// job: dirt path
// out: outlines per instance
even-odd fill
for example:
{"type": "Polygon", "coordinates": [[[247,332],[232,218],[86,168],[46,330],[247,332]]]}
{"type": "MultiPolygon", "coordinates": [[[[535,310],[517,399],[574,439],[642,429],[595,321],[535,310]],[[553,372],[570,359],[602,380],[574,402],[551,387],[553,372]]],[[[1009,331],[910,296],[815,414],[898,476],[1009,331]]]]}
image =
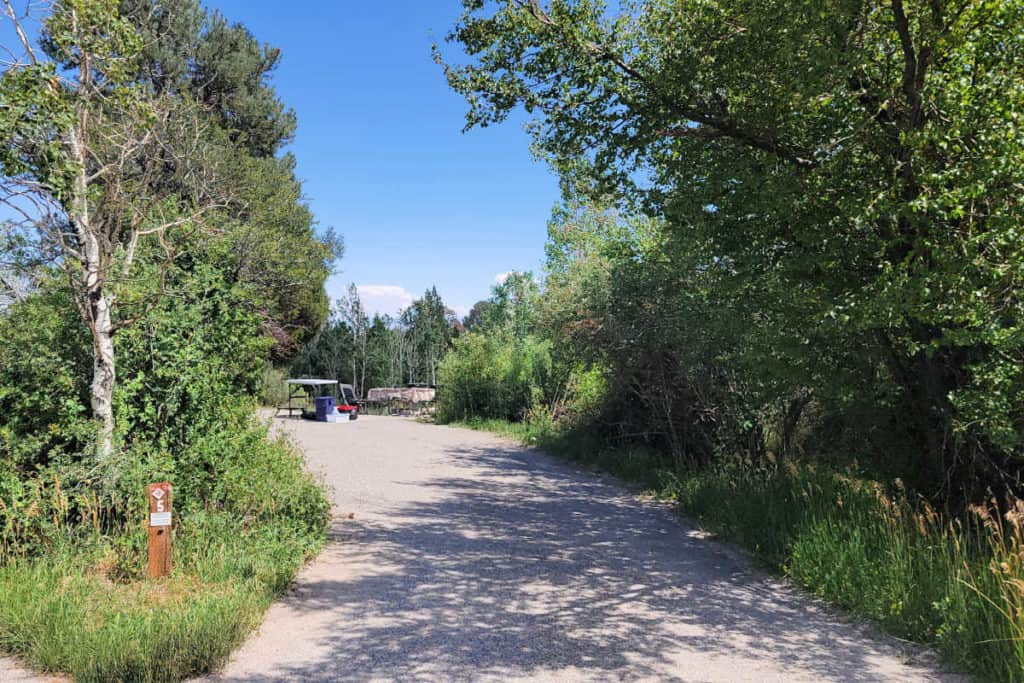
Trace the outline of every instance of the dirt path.
{"type": "Polygon", "coordinates": [[[510,680],[807,681],[949,680],[865,628],[845,622],[777,580],[766,577],[735,551],[700,537],[663,508],[639,501],[614,481],[577,470],[547,456],[482,433],[366,416],[346,426],[279,420],[306,451],[309,463],[332,487],[339,515],[328,548],[300,577],[294,592],[271,608],[261,629],[243,646],[216,681],[510,680]]]}
{"type": "Polygon", "coordinates": [[[67,683],[68,679],[62,676],[49,675],[45,675],[32,672],[22,666],[20,662],[13,658],[0,656],[0,683],[67,683]]]}

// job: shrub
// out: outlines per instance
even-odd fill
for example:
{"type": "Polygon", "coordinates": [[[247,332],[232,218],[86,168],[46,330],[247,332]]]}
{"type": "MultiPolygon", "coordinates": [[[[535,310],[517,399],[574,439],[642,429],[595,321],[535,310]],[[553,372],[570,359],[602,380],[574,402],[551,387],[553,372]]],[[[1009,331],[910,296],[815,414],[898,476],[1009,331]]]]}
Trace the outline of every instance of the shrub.
{"type": "Polygon", "coordinates": [[[486,335],[473,333],[457,340],[454,349],[443,361],[440,367],[437,418],[441,423],[473,417],[522,420],[529,409],[544,397],[551,372],[550,345],[531,336],[517,338],[507,335],[486,335]]]}
{"type": "Polygon", "coordinates": [[[120,432],[116,456],[99,463],[89,446],[93,427],[87,417],[85,392],[91,349],[66,296],[52,283],[0,316],[0,337],[14,341],[0,347],[0,647],[20,653],[37,668],[72,672],[78,680],[175,680],[206,671],[224,659],[257,622],[272,598],[286,588],[298,568],[322,544],[330,508],[323,489],[305,472],[301,455],[283,439],[272,439],[253,411],[268,342],[259,332],[259,320],[229,286],[212,273],[198,268],[181,282],[180,296],[166,299],[118,336],[120,381],[115,398],[120,432]],[[174,574],[165,582],[146,581],[145,484],[166,479],[175,486],[174,574]]]}
{"type": "Polygon", "coordinates": [[[267,425],[259,422],[247,405],[224,412],[222,428],[196,439],[176,456],[139,443],[119,455],[115,478],[104,488],[90,488],[81,466],[62,472],[55,464],[31,479],[0,474],[0,648],[23,654],[31,664],[45,670],[72,672],[81,681],[134,680],[177,680],[206,671],[223,661],[258,621],[270,601],[288,587],[296,570],[322,546],[330,508],[323,489],[305,472],[301,455],[283,439],[270,440],[267,425]],[[175,484],[175,542],[173,575],[164,582],[146,582],[146,531],[139,521],[146,516],[145,483],[166,478],[175,484]]]}
{"type": "Polygon", "coordinates": [[[86,417],[88,377],[91,370],[91,343],[66,292],[54,283],[47,282],[38,294],[10,307],[0,317],[0,422],[0,469],[29,473],[64,454],[87,451],[92,431],[86,417]]]}
{"type": "Polygon", "coordinates": [[[1021,549],[1024,545],[1024,503],[1017,502],[1003,518],[998,509],[976,508],[968,517],[952,518],[937,513],[926,502],[910,500],[898,489],[890,495],[877,483],[810,467],[758,467],[736,461],[695,473],[680,473],[668,489],[683,511],[699,518],[709,529],[748,548],[830,602],[879,623],[890,633],[920,642],[935,644],[947,659],[968,670],[994,680],[1024,680],[1024,566],[1021,562],[1021,549]]]}
{"type": "Polygon", "coordinates": [[[288,377],[287,371],[277,368],[267,361],[260,381],[259,400],[261,405],[269,407],[277,407],[286,403],[289,395],[288,387],[285,383],[288,377]]]}

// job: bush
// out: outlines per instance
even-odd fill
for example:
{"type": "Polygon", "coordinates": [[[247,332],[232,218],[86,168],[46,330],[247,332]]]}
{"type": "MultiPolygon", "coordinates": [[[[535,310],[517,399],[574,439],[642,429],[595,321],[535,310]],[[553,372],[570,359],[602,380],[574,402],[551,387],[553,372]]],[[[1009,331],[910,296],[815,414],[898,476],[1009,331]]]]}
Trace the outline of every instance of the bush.
{"type": "Polygon", "coordinates": [[[254,626],[273,597],[285,589],[299,566],[321,546],[330,514],[326,494],[304,470],[302,456],[284,440],[272,439],[253,411],[269,343],[260,333],[259,320],[215,273],[200,268],[182,277],[179,296],[165,300],[117,337],[120,380],[115,397],[119,428],[118,449],[113,458],[99,463],[90,447],[93,424],[85,417],[91,346],[67,297],[55,283],[0,315],[0,337],[12,341],[0,349],[0,649],[17,652],[41,670],[72,672],[78,680],[177,680],[209,670],[223,660],[254,626]],[[145,484],[167,479],[175,486],[174,574],[163,582],[146,581],[145,484]]]}
{"type": "Polygon", "coordinates": [[[88,451],[93,431],[86,418],[88,401],[88,373],[92,371],[91,342],[66,292],[54,283],[47,283],[40,293],[8,308],[0,317],[0,418],[0,470],[27,474],[64,454],[88,451]]]}
{"type": "Polygon", "coordinates": [[[71,672],[78,681],[172,681],[203,673],[223,662],[258,622],[272,599],[286,589],[297,568],[321,546],[322,534],[312,532],[282,515],[255,526],[234,515],[218,512],[191,514],[175,530],[175,570],[171,578],[159,582],[136,580],[145,562],[144,530],[137,530],[114,541],[97,537],[87,544],[63,544],[43,558],[22,558],[0,566],[0,648],[22,654],[30,664],[42,670],[71,672]]]}
{"type": "Polygon", "coordinates": [[[236,290],[213,268],[198,266],[177,282],[178,296],[165,298],[141,320],[123,330],[117,337],[119,376],[115,400],[120,440],[127,445],[140,444],[176,451],[207,432],[220,430],[224,413],[229,413],[237,406],[251,406],[255,400],[272,341],[261,332],[261,320],[247,303],[242,293],[236,290]]]}
{"type": "Polygon", "coordinates": [[[284,440],[272,440],[249,408],[237,407],[222,428],[193,443],[189,451],[174,457],[138,445],[120,455],[116,482],[102,495],[88,489],[83,481],[68,488],[55,467],[26,482],[8,474],[0,479],[0,648],[23,654],[29,663],[43,670],[71,672],[80,681],[139,680],[177,680],[207,671],[222,662],[253,628],[272,599],[286,589],[299,566],[320,548],[329,516],[329,504],[323,491],[304,470],[301,456],[284,440]],[[174,572],[168,581],[145,581],[146,533],[140,522],[148,511],[144,484],[166,478],[175,484],[174,572]]]}
{"type": "Polygon", "coordinates": [[[457,340],[454,349],[445,358],[440,367],[437,418],[440,423],[471,418],[522,420],[529,409],[543,400],[551,372],[550,345],[531,336],[516,338],[506,335],[488,335],[472,333],[457,340]]]}
{"type": "Polygon", "coordinates": [[[264,367],[263,374],[260,381],[259,400],[261,405],[275,408],[283,405],[288,402],[289,390],[285,383],[288,378],[286,371],[275,367],[268,361],[264,367]]]}

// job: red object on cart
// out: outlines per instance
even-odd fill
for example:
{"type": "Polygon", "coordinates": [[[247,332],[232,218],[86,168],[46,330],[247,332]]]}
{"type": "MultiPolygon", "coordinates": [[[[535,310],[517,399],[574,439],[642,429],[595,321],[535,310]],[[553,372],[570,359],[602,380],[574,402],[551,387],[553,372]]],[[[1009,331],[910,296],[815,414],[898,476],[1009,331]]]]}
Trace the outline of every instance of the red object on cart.
{"type": "Polygon", "coordinates": [[[344,415],[348,415],[350,420],[357,420],[359,413],[359,405],[350,404],[337,405],[337,412],[344,415]]]}

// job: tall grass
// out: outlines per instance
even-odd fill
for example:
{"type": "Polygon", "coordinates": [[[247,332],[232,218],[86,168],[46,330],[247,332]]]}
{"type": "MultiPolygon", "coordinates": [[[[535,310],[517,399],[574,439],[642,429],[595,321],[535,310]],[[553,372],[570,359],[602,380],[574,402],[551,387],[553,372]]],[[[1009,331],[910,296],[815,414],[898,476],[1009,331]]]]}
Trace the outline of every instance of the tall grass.
{"type": "Polygon", "coordinates": [[[469,427],[502,433],[570,459],[595,465],[675,501],[682,513],[695,518],[709,530],[754,552],[759,558],[832,603],[875,622],[892,635],[935,646],[951,665],[990,680],[1024,681],[1024,502],[1016,501],[1000,506],[994,501],[952,518],[907,495],[897,483],[889,492],[878,483],[837,472],[791,463],[757,465],[737,459],[698,471],[670,470],[660,454],[640,448],[611,448],[591,436],[560,433],[546,420],[511,425],[495,421],[465,423],[469,427]]]}
{"type": "Polygon", "coordinates": [[[285,525],[261,525],[250,530],[218,513],[182,529],[176,536],[175,558],[179,563],[170,579],[156,581],[127,578],[124,566],[144,566],[145,555],[122,542],[98,539],[87,546],[65,544],[43,557],[14,559],[0,568],[0,648],[23,655],[32,666],[43,671],[71,672],[78,681],[176,681],[218,666],[258,623],[264,610],[285,587],[304,559],[314,552],[319,541],[296,534],[285,525]]]}
{"type": "Polygon", "coordinates": [[[266,428],[249,421],[230,431],[209,436],[198,449],[215,456],[217,470],[189,480],[183,455],[173,482],[193,482],[176,490],[173,571],[167,580],[145,579],[147,533],[143,523],[146,503],[141,481],[154,480],[145,460],[133,466],[127,453],[121,475],[126,497],[99,497],[84,487],[69,491],[56,476],[41,476],[32,480],[0,479],[0,651],[18,653],[36,670],[71,673],[79,681],[176,681],[217,668],[256,625],[274,597],[285,591],[299,567],[321,548],[330,511],[325,494],[305,472],[300,455],[285,442],[268,440],[266,428]]]}
{"type": "Polygon", "coordinates": [[[808,467],[795,466],[758,468],[735,464],[678,477],[668,492],[684,512],[696,517],[709,529],[752,550],[825,599],[856,614],[877,622],[888,632],[907,639],[932,644],[954,665],[993,680],[1024,680],[1024,567],[1022,563],[1024,503],[1017,502],[1011,512],[1001,516],[997,506],[975,508],[970,514],[955,519],[938,513],[923,501],[914,501],[898,491],[889,495],[878,484],[808,467]]]}

